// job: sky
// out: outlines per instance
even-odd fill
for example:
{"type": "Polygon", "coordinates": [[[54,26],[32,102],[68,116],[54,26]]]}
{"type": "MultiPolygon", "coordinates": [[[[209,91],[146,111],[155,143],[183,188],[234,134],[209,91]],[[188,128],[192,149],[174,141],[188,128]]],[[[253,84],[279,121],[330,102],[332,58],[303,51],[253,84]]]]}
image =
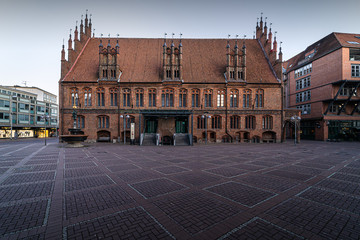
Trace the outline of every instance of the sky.
{"type": "Polygon", "coordinates": [[[166,32],[170,37],[173,32],[177,38],[181,32],[183,38],[227,38],[229,33],[233,39],[237,35],[241,38],[252,38],[255,30],[257,18],[263,13],[263,18],[267,17],[268,26],[272,22],[272,32],[277,32],[277,39],[278,43],[282,42],[283,59],[286,60],[301,52],[308,46],[333,32],[360,33],[359,24],[359,18],[360,0],[216,0],[82,0],[0,0],[0,85],[18,85],[35,86],[57,95],[60,76],[60,70],[61,48],[64,40],[66,50],[70,28],[74,31],[76,23],[80,24],[81,15],[85,15],[88,8],[88,15],[92,14],[92,23],[95,30],[95,37],[102,35],[115,37],[118,33],[120,37],[141,38],[163,38],[166,32]]]}

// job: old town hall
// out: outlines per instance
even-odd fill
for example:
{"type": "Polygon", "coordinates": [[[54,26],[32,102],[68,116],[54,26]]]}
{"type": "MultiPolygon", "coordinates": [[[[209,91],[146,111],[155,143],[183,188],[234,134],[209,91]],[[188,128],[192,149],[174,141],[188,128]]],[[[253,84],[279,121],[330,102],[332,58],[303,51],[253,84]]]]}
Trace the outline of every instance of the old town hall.
{"type": "Polygon", "coordinates": [[[68,129],[73,127],[72,114],[75,108],[77,114],[76,123],[89,140],[127,142],[132,138],[134,142],[142,145],[169,144],[180,145],[204,142],[280,142],[282,137],[282,128],[285,115],[282,103],[282,52],[277,50],[276,38],[261,17],[256,27],[256,33],[251,39],[184,39],[171,36],[157,39],[149,38],[97,38],[92,33],[92,24],[86,13],[85,18],[70,36],[68,41],[67,60],[64,45],[61,54],[61,77],[59,83],[60,121],[60,134],[68,134],[68,129]]]}

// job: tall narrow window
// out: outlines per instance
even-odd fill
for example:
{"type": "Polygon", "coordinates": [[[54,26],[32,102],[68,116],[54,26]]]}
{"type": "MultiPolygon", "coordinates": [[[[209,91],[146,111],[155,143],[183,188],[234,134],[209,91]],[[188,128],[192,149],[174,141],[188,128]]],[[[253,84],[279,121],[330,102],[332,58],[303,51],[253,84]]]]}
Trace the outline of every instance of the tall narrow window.
{"type": "Polygon", "coordinates": [[[149,99],[148,104],[149,102],[149,107],[156,107],[156,89],[149,89],[149,99]]]}
{"type": "Polygon", "coordinates": [[[212,90],[210,89],[206,89],[205,92],[205,107],[212,107],[212,90]]]}
{"type": "Polygon", "coordinates": [[[186,102],[187,96],[187,90],[185,89],[180,89],[179,94],[179,107],[186,107],[187,105],[187,100],[186,102]]]}
{"type": "Polygon", "coordinates": [[[166,79],[171,79],[171,70],[166,70],[166,79]]]}
{"type": "Polygon", "coordinates": [[[217,95],[217,107],[224,107],[224,102],[225,90],[218,90],[217,95]]]}
{"type": "Polygon", "coordinates": [[[135,117],[130,115],[127,119],[126,117],[126,128],[129,129],[131,128],[131,123],[134,123],[135,121],[135,117]]]}
{"type": "Polygon", "coordinates": [[[245,128],[248,129],[255,129],[256,127],[256,120],[255,116],[246,116],[245,119],[245,128]]]}
{"type": "Polygon", "coordinates": [[[76,88],[72,88],[71,91],[71,105],[73,106],[77,106],[78,108],[79,104],[79,96],[78,89],[76,88]]]}
{"type": "Polygon", "coordinates": [[[124,89],[123,90],[123,106],[126,107],[130,107],[130,99],[131,99],[130,97],[131,93],[130,89],[126,88],[124,89]]]}
{"type": "Polygon", "coordinates": [[[203,118],[202,116],[198,116],[197,119],[197,128],[200,129],[205,129],[206,118],[205,117],[203,118]]]}
{"type": "Polygon", "coordinates": [[[192,107],[199,107],[199,97],[200,91],[197,89],[192,89],[192,107]]]}
{"type": "Polygon", "coordinates": [[[240,129],[240,116],[234,115],[230,117],[230,128],[233,129],[240,129]]]}
{"type": "Polygon", "coordinates": [[[236,90],[231,90],[230,93],[230,107],[233,108],[237,108],[238,106],[238,91],[236,90]]]}
{"type": "Polygon", "coordinates": [[[98,128],[109,128],[109,117],[107,116],[98,116],[98,128]]]}
{"type": "Polygon", "coordinates": [[[173,89],[165,89],[163,90],[162,91],[162,107],[173,107],[174,105],[174,93],[173,89]]]}
{"type": "Polygon", "coordinates": [[[212,128],[215,129],[221,129],[221,118],[222,120],[221,116],[214,116],[211,118],[212,122],[212,128]]]}
{"type": "Polygon", "coordinates": [[[144,90],[142,89],[136,89],[135,94],[136,92],[136,107],[143,107],[144,105],[144,90]]]}
{"type": "Polygon", "coordinates": [[[98,106],[105,106],[105,93],[104,88],[98,88],[97,91],[97,100],[98,106]]]}
{"type": "Polygon", "coordinates": [[[263,107],[264,99],[264,91],[262,89],[258,89],[256,92],[255,99],[255,107],[258,108],[259,108],[263,107]]]}
{"type": "Polygon", "coordinates": [[[89,88],[85,88],[84,91],[84,103],[85,107],[90,106],[92,106],[92,102],[91,89],[89,88]]]}
{"type": "Polygon", "coordinates": [[[175,70],[174,72],[174,76],[177,80],[180,76],[179,75],[179,70],[175,70]]]}
{"type": "Polygon", "coordinates": [[[85,117],[83,116],[77,116],[77,128],[84,128],[85,126],[85,117]]]}
{"type": "Polygon", "coordinates": [[[115,88],[111,88],[110,91],[110,102],[111,106],[118,106],[118,90],[115,88]]]}
{"type": "Polygon", "coordinates": [[[245,89],[243,92],[243,108],[250,108],[251,104],[251,90],[249,89],[245,89]]]}
{"type": "Polygon", "coordinates": [[[263,116],[263,120],[262,118],[263,121],[262,126],[263,124],[263,129],[272,129],[273,127],[273,117],[271,116],[263,116]]]}

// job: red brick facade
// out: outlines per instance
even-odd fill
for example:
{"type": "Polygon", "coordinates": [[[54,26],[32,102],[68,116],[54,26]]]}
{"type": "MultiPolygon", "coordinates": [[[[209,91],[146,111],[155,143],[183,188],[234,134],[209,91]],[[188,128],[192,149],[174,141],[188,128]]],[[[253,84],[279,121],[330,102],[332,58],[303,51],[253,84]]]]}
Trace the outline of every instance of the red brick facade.
{"type": "Polygon", "coordinates": [[[302,109],[302,138],[307,139],[324,140],[351,140],[360,139],[359,133],[360,125],[360,112],[358,106],[360,102],[360,95],[358,90],[360,83],[360,76],[355,73],[352,66],[360,66],[360,40],[357,34],[336,33],[332,33],[307,48],[307,49],[289,60],[286,64],[288,66],[287,73],[286,89],[287,95],[287,107],[297,107],[308,106],[302,109]],[[311,65],[311,71],[307,71],[297,75],[294,73],[311,65]],[[357,57],[350,56],[350,51],[355,51],[357,57]],[[310,80],[304,85],[303,79],[310,80]],[[306,93],[306,98],[304,98],[304,93],[306,93]]]}
{"type": "Polygon", "coordinates": [[[62,52],[61,77],[59,82],[60,116],[60,134],[66,134],[73,125],[72,113],[74,104],[76,106],[78,126],[90,140],[112,140],[123,141],[125,129],[126,139],[130,137],[130,122],[135,122],[135,141],[139,142],[143,133],[159,134],[159,142],[174,141],[174,134],[179,133],[189,134],[196,142],[202,142],[206,139],[211,142],[251,141],[258,142],[267,141],[280,142],[284,114],[282,106],[282,85],[280,80],[282,55],[280,51],[278,60],[276,37],[272,43],[271,28],[269,34],[261,19],[255,39],[141,39],[119,38],[99,38],[91,37],[91,19],[85,18],[85,33],[82,21],[80,27],[80,39],[78,39],[77,27],[74,33],[75,50],[72,46],[72,40],[70,35],[68,51],[68,60],[66,60],[64,46],[62,52]],[[126,121],[124,130],[124,116],[126,121]]]}

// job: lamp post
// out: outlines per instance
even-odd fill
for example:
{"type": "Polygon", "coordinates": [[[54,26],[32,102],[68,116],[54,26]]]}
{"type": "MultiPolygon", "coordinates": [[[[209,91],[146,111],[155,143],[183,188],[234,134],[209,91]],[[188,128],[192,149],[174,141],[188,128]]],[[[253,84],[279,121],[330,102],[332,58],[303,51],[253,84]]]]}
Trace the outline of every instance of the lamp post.
{"type": "Polygon", "coordinates": [[[297,126],[300,122],[301,118],[300,116],[295,115],[290,118],[293,123],[294,121],[295,134],[294,145],[296,145],[297,141],[297,126]]]}
{"type": "Polygon", "coordinates": [[[120,115],[120,118],[123,118],[123,124],[124,138],[124,139],[123,141],[125,146],[126,142],[126,118],[127,118],[131,117],[128,115],[127,116],[125,112],[124,115],[120,115]]]}
{"type": "Polygon", "coordinates": [[[47,137],[46,134],[47,133],[46,130],[46,123],[49,119],[50,121],[50,116],[46,114],[45,114],[41,116],[42,117],[40,118],[45,120],[45,145],[47,145],[46,138],[47,137]]]}
{"type": "Polygon", "coordinates": [[[10,122],[11,128],[10,139],[12,140],[13,139],[12,137],[13,133],[12,135],[13,129],[13,116],[17,114],[13,112],[10,112],[10,122]]]}
{"type": "Polygon", "coordinates": [[[205,144],[207,144],[207,119],[209,118],[210,120],[211,116],[206,113],[201,116],[204,120],[205,118],[205,144]]]}

